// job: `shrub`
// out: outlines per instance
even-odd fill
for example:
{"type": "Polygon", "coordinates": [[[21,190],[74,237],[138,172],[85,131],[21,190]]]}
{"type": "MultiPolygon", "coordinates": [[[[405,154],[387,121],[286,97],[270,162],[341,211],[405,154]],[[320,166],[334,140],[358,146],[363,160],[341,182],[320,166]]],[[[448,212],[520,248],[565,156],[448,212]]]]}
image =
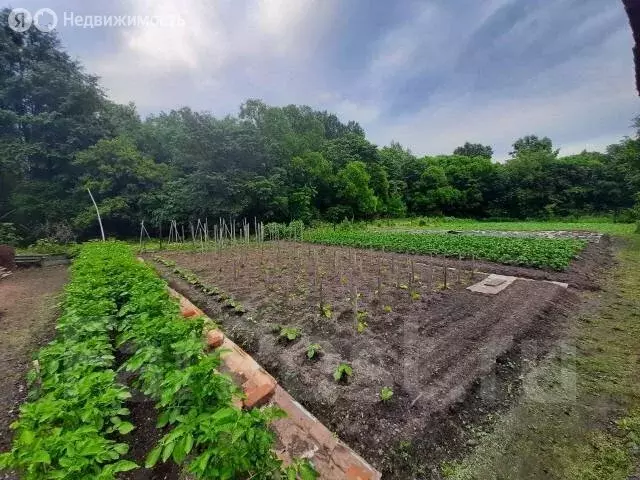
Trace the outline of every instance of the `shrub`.
{"type": "Polygon", "coordinates": [[[14,224],[10,223],[0,223],[0,244],[9,245],[14,247],[18,245],[22,238],[18,235],[14,224]]]}

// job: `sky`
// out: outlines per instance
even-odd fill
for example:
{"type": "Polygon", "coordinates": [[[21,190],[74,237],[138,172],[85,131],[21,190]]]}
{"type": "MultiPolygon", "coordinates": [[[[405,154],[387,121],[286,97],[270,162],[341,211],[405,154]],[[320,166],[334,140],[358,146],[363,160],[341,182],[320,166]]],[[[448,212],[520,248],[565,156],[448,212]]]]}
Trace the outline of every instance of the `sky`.
{"type": "Polygon", "coordinates": [[[142,116],[185,106],[223,116],[237,113],[242,102],[249,98],[259,98],[271,105],[303,104],[337,113],[343,121],[356,120],[363,126],[370,140],[381,146],[397,141],[418,155],[450,153],[466,141],[492,145],[496,159],[506,158],[514,140],[529,133],[550,137],[563,154],[600,149],[632,133],[632,118],[640,113],[640,100],[635,90],[631,33],[621,0],[172,0],[116,0],[112,2],[80,0],[14,0],[11,6],[35,10],[49,6],[60,18],[56,29],[67,52],[85,65],[87,71],[101,77],[101,83],[110,98],[120,103],[134,102],[142,116]],[[71,16],[122,15],[158,16],[168,22],[180,16],[185,26],[144,26],[84,28],[63,21],[71,16]]]}

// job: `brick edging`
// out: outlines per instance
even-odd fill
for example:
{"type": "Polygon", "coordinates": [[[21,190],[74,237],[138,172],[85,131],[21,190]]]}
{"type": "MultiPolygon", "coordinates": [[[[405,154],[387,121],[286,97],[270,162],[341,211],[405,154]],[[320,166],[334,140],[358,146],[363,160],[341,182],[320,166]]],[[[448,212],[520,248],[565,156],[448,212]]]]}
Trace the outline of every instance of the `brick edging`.
{"type": "MultiPolygon", "coordinates": [[[[267,372],[247,353],[219,330],[214,328],[206,333],[206,341],[208,348],[222,348],[221,358],[223,363],[222,370],[227,373],[242,387],[245,397],[237,406],[243,408],[250,408],[267,404],[276,405],[286,413],[287,417],[274,421],[272,427],[278,439],[276,451],[278,455],[285,463],[289,463],[295,458],[305,457],[313,464],[321,479],[330,480],[381,480],[381,474],[371,466],[347,445],[339,439],[277,383],[275,379],[267,372]]],[[[201,316],[208,319],[204,312],[176,290],[167,287],[171,296],[179,301],[182,315],[186,318],[201,316]]]]}

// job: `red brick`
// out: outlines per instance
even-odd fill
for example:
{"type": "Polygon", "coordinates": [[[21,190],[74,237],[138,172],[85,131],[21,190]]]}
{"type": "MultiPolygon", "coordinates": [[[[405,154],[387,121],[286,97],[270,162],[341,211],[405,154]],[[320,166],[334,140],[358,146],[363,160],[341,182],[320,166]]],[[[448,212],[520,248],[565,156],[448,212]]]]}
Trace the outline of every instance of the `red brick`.
{"type": "Polygon", "coordinates": [[[348,480],[373,480],[374,478],[373,473],[369,470],[365,470],[365,469],[355,465],[350,465],[346,472],[345,478],[348,480]]]}
{"type": "Polygon", "coordinates": [[[271,397],[275,391],[276,383],[274,379],[271,376],[259,373],[257,373],[244,383],[242,387],[246,397],[244,400],[244,406],[247,408],[251,408],[265,404],[271,397]]]}
{"type": "Polygon", "coordinates": [[[333,464],[345,472],[345,478],[352,480],[376,480],[380,478],[380,474],[374,470],[360,457],[342,442],[338,442],[331,455],[333,464]]]}
{"type": "Polygon", "coordinates": [[[221,346],[224,342],[225,337],[223,333],[217,329],[212,330],[208,330],[206,338],[207,344],[209,348],[217,348],[221,346]]]}
{"type": "Polygon", "coordinates": [[[327,428],[320,422],[316,422],[312,427],[308,433],[313,438],[319,443],[321,448],[325,449],[327,452],[331,453],[337,445],[338,441],[335,435],[327,428]]]}

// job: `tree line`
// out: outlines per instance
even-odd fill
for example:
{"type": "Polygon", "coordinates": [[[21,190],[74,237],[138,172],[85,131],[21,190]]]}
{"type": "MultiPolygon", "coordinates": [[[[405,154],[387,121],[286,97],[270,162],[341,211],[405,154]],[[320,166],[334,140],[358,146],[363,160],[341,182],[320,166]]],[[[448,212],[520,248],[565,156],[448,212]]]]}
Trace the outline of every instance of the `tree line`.
{"type": "Polygon", "coordinates": [[[254,98],[242,103],[238,115],[221,117],[185,108],[141,118],[134,104],[122,105],[108,100],[97,80],[64,52],[56,35],[31,30],[18,34],[7,27],[8,10],[3,10],[0,20],[0,223],[12,223],[24,238],[67,235],[94,236],[98,225],[86,188],[92,189],[109,234],[127,236],[138,233],[141,219],[152,226],[175,219],[179,221],[221,217],[257,217],[265,221],[365,219],[411,215],[444,215],[468,217],[535,218],[607,213],[631,220],[637,215],[640,186],[640,134],[608,147],[606,153],[586,152],[562,157],[549,138],[530,135],[514,141],[510,159],[504,163],[492,161],[492,147],[468,142],[449,155],[419,157],[397,143],[380,148],[370,142],[358,122],[343,122],[334,114],[295,104],[276,108],[254,98]]]}

